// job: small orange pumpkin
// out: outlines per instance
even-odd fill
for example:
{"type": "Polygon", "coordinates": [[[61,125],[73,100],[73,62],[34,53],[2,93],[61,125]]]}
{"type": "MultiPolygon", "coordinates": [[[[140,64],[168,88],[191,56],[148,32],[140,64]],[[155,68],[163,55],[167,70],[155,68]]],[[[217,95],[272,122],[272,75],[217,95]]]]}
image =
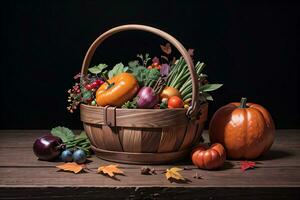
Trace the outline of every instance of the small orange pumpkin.
{"type": "Polygon", "coordinates": [[[258,157],[270,149],[270,148],[273,143],[275,135],[275,127],[271,116],[267,110],[261,106],[257,104],[250,103],[246,103],[247,99],[246,98],[242,98],[240,103],[230,103],[220,108],[214,115],[211,120],[209,128],[210,142],[217,142],[223,144],[226,150],[228,158],[239,159],[254,159],[258,157]]]}
{"type": "Polygon", "coordinates": [[[215,169],[220,167],[223,166],[224,163],[226,159],[226,153],[224,148],[221,144],[217,143],[216,143],[211,146],[212,147],[206,147],[208,146],[201,145],[195,148],[192,152],[191,156],[193,164],[199,168],[204,169],[215,169]]]}
{"type": "Polygon", "coordinates": [[[109,105],[119,107],[125,103],[126,102],[132,99],[138,90],[138,83],[136,79],[133,74],[129,73],[121,73],[117,75],[108,80],[108,83],[105,83],[101,85],[98,89],[96,93],[96,101],[98,105],[103,106],[109,105]]]}

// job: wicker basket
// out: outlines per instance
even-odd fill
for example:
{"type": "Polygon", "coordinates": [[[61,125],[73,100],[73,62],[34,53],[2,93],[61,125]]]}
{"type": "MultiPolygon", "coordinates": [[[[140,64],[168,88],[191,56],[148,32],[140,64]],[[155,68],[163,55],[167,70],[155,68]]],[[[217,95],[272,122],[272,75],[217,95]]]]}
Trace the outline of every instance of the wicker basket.
{"type": "Polygon", "coordinates": [[[112,107],[98,107],[81,104],[80,108],[81,118],[83,122],[84,128],[91,142],[92,148],[98,157],[107,160],[126,163],[141,164],[161,164],[174,162],[186,156],[190,151],[192,147],[199,143],[207,115],[208,103],[201,104],[199,100],[199,89],[198,78],[191,58],[185,48],[172,36],[158,29],[152,27],[141,25],[124,25],[112,29],[104,33],[97,38],[90,47],[85,56],[82,67],[82,74],[86,74],[92,57],[97,47],[107,38],[116,33],[128,30],[139,30],[153,33],[165,39],[173,45],[181,54],[188,65],[191,76],[193,89],[191,106],[187,109],[123,109],[112,107]]]}

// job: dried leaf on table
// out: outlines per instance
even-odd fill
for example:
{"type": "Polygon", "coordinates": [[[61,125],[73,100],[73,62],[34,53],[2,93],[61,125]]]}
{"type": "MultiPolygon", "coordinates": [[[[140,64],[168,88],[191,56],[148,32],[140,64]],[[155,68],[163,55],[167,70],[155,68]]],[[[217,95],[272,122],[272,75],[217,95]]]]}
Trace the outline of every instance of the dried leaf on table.
{"type": "Polygon", "coordinates": [[[144,175],[152,175],[156,174],[156,170],[153,168],[151,168],[147,166],[143,166],[142,168],[141,166],[141,174],[144,175]]]}
{"type": "Polygon", "coordinates": [[[55,166],[58,168],[65,171],[70,171],[75,173],[76,174],[80,172],[86,168],[86,165],[82,164],[78,164],[74,162],[69,162],[61,165],[55,166]]]}
{"type": "Polygon", "coordinates": [[[241,164],[240,169],[243,171],[245,171],[249,169],[254,169],[256,164],[255,162],[251,161],[242,161],[241,164]]]}
{"type": "Polygon", "coordinates": [[[175,180],[180,181],[184,181],[186,180],[179,172],[183,170],[183,169],[175,167],[173,167],[169,169],[166,169],[166,171],[165,175],[168,180],[172,181],[172,179],[175,180]]]}
{"type": "Polygon", "coordinates": [[[102,166],[98,168],[98,173],[102,173],[107,175],[111,177],[114,177],[116,173],[117,174],[124,174],[124,172],[118,168],[118,165],[109,165],[105,166],[102,166]]]}

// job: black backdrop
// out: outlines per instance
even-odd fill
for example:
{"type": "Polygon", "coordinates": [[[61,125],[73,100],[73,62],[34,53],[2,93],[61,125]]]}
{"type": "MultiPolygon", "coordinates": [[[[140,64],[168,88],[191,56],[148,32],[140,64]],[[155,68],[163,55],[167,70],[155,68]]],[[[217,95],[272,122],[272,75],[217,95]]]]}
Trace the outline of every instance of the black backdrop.
{"type": "MultiPolygon", "coordinates": [[[[248,97],[249,101],[264,105],[271,113],[278,128],[300,128],[299,105],[299,26],[300,6],[296,3],[283,1],[274,3],[263,1],[259,3],[249,2],[234,3],[230,1],[154,1],[20,1],[11,0],[1,3],[1,119],[1,129],[48,129],[57,125],[63,125],[73,128],[82,128],[78,112],[72,115],[67,113],[66,106],[67,90],[73,83],[72,77],[80,70],[81,64],[86,51],[93,40],[101,33],[115,26],[130,23],[139,23],[154,26],[170,33],[183,43],[187,47],[195,48],[195,59],[203,61],[208,64],[205,72],[209,75],[210,81],[224,83],[224,87],[213,93],[215,101],[210,104],[210,116],[219,107],[233,101],[237,101],[243,96],[248,97]]],[[[134,32],[126,32],[115,36],[107,40],[97,51],[93,63],[104,62],[110,64],[133,59],[137,53],[144,53],[148,52],[152,55],[159,55],[160,51],[159,46],[163,41],[159,38],[148,33],[134,32]]]]}

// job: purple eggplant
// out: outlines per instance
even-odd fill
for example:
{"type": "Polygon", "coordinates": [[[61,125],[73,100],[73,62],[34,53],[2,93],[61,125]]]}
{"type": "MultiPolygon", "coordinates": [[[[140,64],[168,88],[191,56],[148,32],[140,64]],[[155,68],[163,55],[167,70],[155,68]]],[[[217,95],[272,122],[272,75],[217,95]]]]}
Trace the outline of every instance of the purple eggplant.
{"type": "Polygon", "coordinates": [[[63,149],[65,149],[65,146],[60,138],[49,134],[36,139],[36,140],[33,145],[33,149],[34,153],[40,160],[51,161],[57,159],[63,149]]]}

